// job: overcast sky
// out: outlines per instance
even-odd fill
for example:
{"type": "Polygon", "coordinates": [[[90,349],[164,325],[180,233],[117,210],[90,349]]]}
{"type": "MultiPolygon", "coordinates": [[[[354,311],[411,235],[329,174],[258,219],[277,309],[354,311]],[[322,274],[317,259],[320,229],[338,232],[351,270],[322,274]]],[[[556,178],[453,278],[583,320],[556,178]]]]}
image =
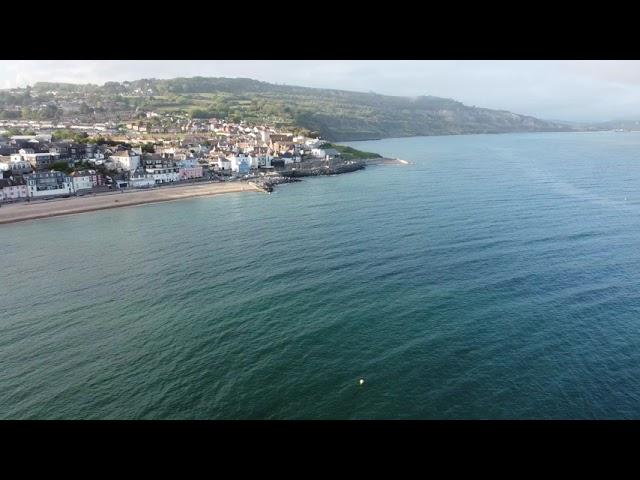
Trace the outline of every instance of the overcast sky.
{"type": "Polygon", "coordinates": [[[107,61],[6,61],[0,61],[0,88],[9,88],[44,81],[102,84],[107,81],[120,81],[144,78],[170,78],[182,76],[209,76],[244,77],[276,83],[305,86],[331,88],[409,96],[430,95],[453,98],[469,105],[506,110],[547,119],[578,121],[598,121],[628,118],[640,119],[640,61],[363,61],[107,61]]]}

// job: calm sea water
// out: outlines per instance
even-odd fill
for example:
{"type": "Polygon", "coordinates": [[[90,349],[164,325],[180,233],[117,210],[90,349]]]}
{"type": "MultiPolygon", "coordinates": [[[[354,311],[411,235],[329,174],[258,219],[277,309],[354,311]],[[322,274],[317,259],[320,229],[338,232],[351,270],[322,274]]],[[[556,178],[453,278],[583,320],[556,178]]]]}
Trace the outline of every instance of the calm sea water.
{"type": "Polygon", "coordinates": [[[640,418],[640,133],[552,133],[414,138],[352,143],[359,148],[409,160],[412,165],[371,167],[365,171],[282,186],[273,194],[245,193],[142,206],[0,226],[0,418],[267,419],[640,418]]]}

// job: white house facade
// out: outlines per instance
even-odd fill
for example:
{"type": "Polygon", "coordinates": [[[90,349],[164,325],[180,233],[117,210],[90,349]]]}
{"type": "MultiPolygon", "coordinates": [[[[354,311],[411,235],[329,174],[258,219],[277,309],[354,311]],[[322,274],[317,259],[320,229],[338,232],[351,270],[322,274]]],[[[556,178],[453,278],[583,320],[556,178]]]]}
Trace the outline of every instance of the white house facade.
{"type": "Polygon", "coordinates": [[[109,157],[115,164],[118,168],[127,171],[133,171],[137,169],[140,164],[140,156],[132,152],[126,151],[120,151],[113,154],[109,157]]]}

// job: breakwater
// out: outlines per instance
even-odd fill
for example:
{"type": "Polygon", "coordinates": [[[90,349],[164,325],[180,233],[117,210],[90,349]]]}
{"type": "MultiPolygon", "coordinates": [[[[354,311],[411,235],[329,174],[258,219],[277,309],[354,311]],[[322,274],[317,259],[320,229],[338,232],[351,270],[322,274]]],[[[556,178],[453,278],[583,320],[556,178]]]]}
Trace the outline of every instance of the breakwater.
{"type": "Polygon", "coordinates": [[[379,157],[370,159],[335,162],[326,163],[321,161],[310,162],[302,167],[299,165],[288,170],[281,171],[279,176],[249,182],[255,187],[266,192],[271,193],[276,185],[285,183],[300,182],[302,177],[344,174],[364,169],[368,166],[375,165],[409,164],[404,160],[379,157]]]}
{"type": "Polygon", "coordinates": [[[281,172],[282,176],[291,178],[296,177],[316,176],[325,175],[332,175],[346,173],[364,169],[367,164],[363,161],[352,161],[338,164],[334,164],[306,167],[297,167],[293,169],[281,172]]]}
{"type": "Polygon", "coordinates": [[[251,184],[256,188],[257,188],[268,193],[271,193],[276,185],[287,183],[301,182],[301,179],[282,176],[280,177],[271,177],[267,179],[249,182],[251,184]]]}

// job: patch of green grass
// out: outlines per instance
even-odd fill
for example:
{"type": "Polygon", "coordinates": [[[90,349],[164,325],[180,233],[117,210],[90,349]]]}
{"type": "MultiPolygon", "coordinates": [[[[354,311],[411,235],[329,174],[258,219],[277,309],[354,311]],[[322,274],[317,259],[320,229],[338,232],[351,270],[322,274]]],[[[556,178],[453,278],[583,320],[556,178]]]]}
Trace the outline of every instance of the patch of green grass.
{"type": "Polygon", "coordinates": [[[333,144],[329,144],[330,148],[334,148],[339,151],[343,159],[348,160],[362,160],[374,158],[381,158],[381,155],[376,153],[361,151],[348,146],[339,145],[333,144]]]}

